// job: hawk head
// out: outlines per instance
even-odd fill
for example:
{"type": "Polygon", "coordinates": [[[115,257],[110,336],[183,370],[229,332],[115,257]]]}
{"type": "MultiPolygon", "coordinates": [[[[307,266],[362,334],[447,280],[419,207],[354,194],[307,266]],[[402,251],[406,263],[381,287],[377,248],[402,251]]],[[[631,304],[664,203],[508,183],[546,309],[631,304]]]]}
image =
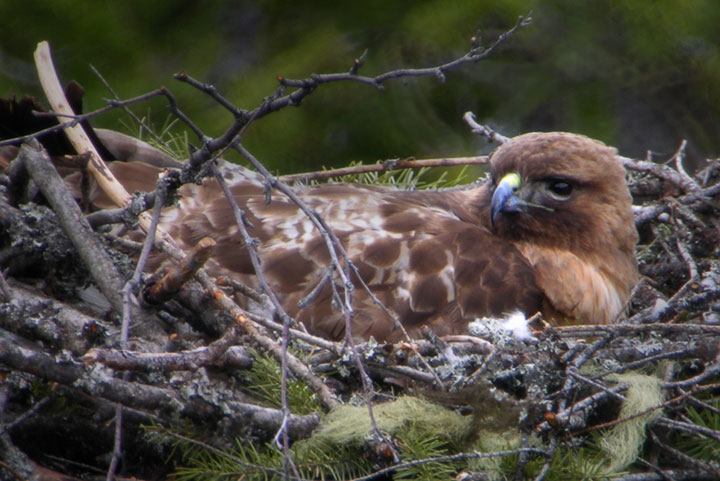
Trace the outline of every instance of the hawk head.
{"type": "Polygon", "coordinates": [[[615,150],[587,137],[565,133],[531,133],[514,138],[497,149],[491,157],[491,183],[492,195],[488,214],[494,231],[504,239],[515,244],[540,274],[538,281],[546,292],[554,292],[555,305],[566,314],[578,312],[577,319],[595,322],[608,322],[618,315],[627,297],[627,292],[638,278],[634,254],[638,236],[634,226],[630,194],[625,181],[625,170],[617,159],[615,150]],[[579,285],[595,285],[598,299],[594,302],[571,287],[573,281],[581,281],[579,285]],[[570,308],[575,301],[585,308],[570,308]]]}

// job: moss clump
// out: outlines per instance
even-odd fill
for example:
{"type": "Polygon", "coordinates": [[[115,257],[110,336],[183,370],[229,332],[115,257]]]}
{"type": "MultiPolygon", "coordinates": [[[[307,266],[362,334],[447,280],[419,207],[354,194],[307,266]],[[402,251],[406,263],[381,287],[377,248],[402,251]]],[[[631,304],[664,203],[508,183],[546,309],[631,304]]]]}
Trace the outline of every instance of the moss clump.
{"type": "MultiPolygon", "coordinates": [[[[453,442],[460,443],[467,433],[468,426],[471,424],[467,418],[458,413],[419,398],[405,396],[393,401],[373,406],[373,413],[378,429],[387,435],[392,436],[407,431],[410,427],[417,426],[427,433],[435,433],[453,442]]],[[[326,415],[321,427],[306,443],[326,443],[350,445],[360,445],[373,435],[367,406],[343,406],[326,415]]]]}
{"type": "Polygon", "coordinates": [[[662,411],[656,408],[662,405],[663,401],[660,380],[655,376],[630,372],[632,373],[619,374],[609,378],[629,386],[618,418],[623,420],[602,436],[599,444],[601,448],[608,456],[608,460],[604,470],[607,473],[612,473],[622,470],[637,460],[639,454],[645,440],[645,427],[654,421],[661,415],[662,411]]]}

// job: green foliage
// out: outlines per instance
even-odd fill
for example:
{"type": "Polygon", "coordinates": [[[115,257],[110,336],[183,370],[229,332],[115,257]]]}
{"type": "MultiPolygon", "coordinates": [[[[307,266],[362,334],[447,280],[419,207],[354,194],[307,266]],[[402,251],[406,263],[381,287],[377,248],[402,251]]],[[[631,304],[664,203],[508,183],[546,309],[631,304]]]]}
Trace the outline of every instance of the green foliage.
{"type": "MultiPolygon", "coordinates": [[[[337,413],[328,417],[319,433],[308,440],[297,442],[291,449],[294,463],[305,479],[347,479],[368,474],[375,468],[374,455],[366,453],[366,440],[373,438],[369,424],[352,422],[358,417],[363,418],[362,412],[367,413],[367,408],[346,406],[337,413]],[[342,425],[344,419],[348,421],[349,429],[342,425]]],[[[464,435],[467,423],[462,423],[463,417],[456,413],[415,398],[407,398],[388,409],[382,407],[394,403],[387,403],[376,406],[377,421],[387,435],[391,436],[397,444],[403,462],[424,459],[456,453],[460,447],[459,441],[464,435]]],[[[283,453],[272,445],[259,446],[244,440],[238,440],[234,449],[223,452],[181,435],[175,435],[158,427],[154,427],[155,436],[161,436],[164,440],[172,439],[177,448],[181,450],[184,464],[175,474],[179,481],[220,480],[238,479],[264,481],[277,478],[277,472],[282,468],[283,453]]],[[[396,473],[397,479],[421,479],[425,480],[446,479],[456,474],[462,464],[456,463],[438,462],[403,468],[396,473]]]]}
{"type": "Polygon", "coordinates": [[[316,445],[299,445],[293,449],[294,460],[304,479],[335,480],[350,479],[372,473],[373,466],[372,462],[359,447],[325,443],[316,445]]]}
{"type": "MultiPolygon", "coordinates": [[[[403,455],[403,462],[432,458],[457,453],[459,446],[447,437],[430,432],[414,423],[408,426],[397,435],[398,443],[403,455]]],[[[453,479],[462,466],[462,462],[434,462],[399,468],[394,475],[394,479],[432,480],[453,479]]]]}
{"type": "MultiPolygon", "coordinates": [[[[281,371],[279,363],[273,358],[255,351],[253,355],[255,360],[252,368],[247,372],[248,380],[247,391],[261,400],[271,407],[281,408],[281,371]]],[[[287,395],[288,405],[292,413],[301,415],[319,411],[321,407],[316,395],[305,383],[288,377],[287,384],[287,395]]]]}
{"type": "MultiPolygon", "coordinates": [[[[598,447],[599,435],[595,434],[592,439],[579,447],[562,447],[556,450],[552,460],[552,464],[544,479],[548,481],[594,481],[616,477],[620,473],[603,473],[603,465],[606,461],[606,454],[598,447]]],[[[525,473],[534,477],[540,470],[545,463],[545,459],[537,458],[530,461],[526,466],[525,473]]],[[[506,468],[506,472],[511,472],[506,468]]]]}
{"type": "Polygon", "coordinates": [[[234,450],[226,452],[197,449],[196,445],[185,444],[183,448],[185,465],[177,469],[173,476],[179,481],[221,481],[237,479],[241,478],[254,481],[266,481],[278,478],[277,473],[282,467],[282,453],[275,449],[266,447],[258,448],[253,443],[239,442],[234,450]]]}
{"type": "Polygon", "coordinates": [[[173,158],[181,161],[189,158],[190,152],[189,145],[190,145],[187,132],[177,129],[178,124],[180,121],[169,116],[166,116],[162,124],[156,125],[153,121],[152,111],[148,111],[145,117],[140,119],[140,125],[133,117],[128,121],[122,121],[125,130],[132,136],[147,143],[173,158]]]}
{"type": "MultiPolygon", "coordinates": [[[[688,434],[681,434],[677,443],[678,447],[691,456],[704,461],[710,461],[714,462],[720,459],[720,441],[714,438],[706,437],[692,436],[688,434]]],[[[720,400],[714,400],[709,404],[716,410],[704,409],[699,411],[690,405],[686,410],[686,414],[689,420],[700,427],[710,429],[716,432],[720,432],[720,400]]]]}
{"type": "MultiPolygon", "coordinates": [[[[147,438],[153,443],[164,448],[172,447],[173,453],[179,453],[183,463],[177,467],[173,477],[178,481],[220,481],[240,479],[251,481],[265,481],[281,478],[283,459],[283,452],[272,444],[252,442],[247,439],[237,439],[233,449],[221,450],[197,440],[203,437],[198,433],[192,433],[192,428],[185,426],[179,428],[185,435],[159,425],[145,426],[147,438]]],[[[313,445],[298,443],[291,450],[294,464],[305,479],[346,479],[369,474],[373,467],[371,461],[365,456],[361,447],[321,443],[313,445]]]]}
{"type": "MultiPolygon", "coordinates": [[[[450,188],[468,184],[471,180],[468,174],[469,166],[462,167],[450,170],[445,170],[437,174],[437,170],[425,167],[417,169],[404,169],[399,171],[371,172],[344,175],[336,179],[337,182],[392,186],[407,190],[424,190],[450,188]]],[[[361,166],[363,162],[351,162],[348,167],[361,166]]]]}
{"type": "MultiPolygon", "coordinates": [[[[258,446],[252,443],[238,440],[233,450],[225,452],[198,449],[196,445],[191,443],[184,446],[184,465],[178,468],[174,474],[177,481],[221,481],[239,479],[250,481],[265,481],[281,478],[283,455],[279,449],[270,445],[258,446]]],[[[371,473],[372,466],[359,449],[333,445],[324,445],[311,447],[305,446],[300,449],[292,449],[293,462],[303,478],[320,480],[331,479],[348,479],[371,473]]]]}

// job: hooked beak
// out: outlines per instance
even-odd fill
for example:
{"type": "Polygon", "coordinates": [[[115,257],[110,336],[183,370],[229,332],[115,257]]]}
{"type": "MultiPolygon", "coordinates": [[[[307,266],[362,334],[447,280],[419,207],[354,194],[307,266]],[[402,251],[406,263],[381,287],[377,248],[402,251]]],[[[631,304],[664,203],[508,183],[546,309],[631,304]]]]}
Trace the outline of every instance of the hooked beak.
{"type": "Polygon", "coordinates": [[[501,213],[514,212],[521,212],[526,203],[519,198],[516,193],[520,187],[521,179],[517,173],[509,173],[504,176],[498,184],[492,197],[490,213],[491,215],[491,223],[494,228],[497,219],[501,213]]]}

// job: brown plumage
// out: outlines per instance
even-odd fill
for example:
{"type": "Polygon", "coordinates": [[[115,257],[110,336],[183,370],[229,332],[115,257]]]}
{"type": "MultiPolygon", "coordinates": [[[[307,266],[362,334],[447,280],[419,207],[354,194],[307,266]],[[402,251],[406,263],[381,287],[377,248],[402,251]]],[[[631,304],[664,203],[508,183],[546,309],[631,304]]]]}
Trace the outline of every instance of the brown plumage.
{"type": "MultiPolygon", "coordinates": [[[[585,137],[566,133],[533,133],[517,137],[497,149],[491,157],[491,178],[479,187],[462,190],[409,192],[386,188],[336,184],[295,188],[299,196],[320,214],[335,231],[368,287],[414,336],[425,325],[440,334],[463,333],[468,322],[480,316],[500,316],[519,310],[529,316],[539,311],[551,322],[612,323],[620,314],[638,275],[633,253],[637,238],[624,171],[611,148],[585,137]]],[[[267,204],[260,179],[240,168],[228,167],[225,174],[235,197],[248,216],[251,234],[258,239],[264,275],[291,315],[303,323],[311,333],[333,339],[342,339],[345,329],[343,318],[333,304],[332,288],[327,282],[304,310],[297,305],[326,276],[330,260],[325,244],[310,222],[291,200],[276,192],[267,204]]],[[[218,244],[208,267],[216,274],[226,274],[255,287],[255,277],[228,203],[213,179],[202,184],[182,187],[179,207],[168,208],[162,224],[183,247],[189,247],[205,236],[212,236],[218,244]]],[[[356,311],[353,321],[353,336],[391,342],[402,338],[401,333],[355,278],[353,305],[356,311]]],[[[113,169],[122,182],[128,182],[133,190],[152,187],[148,168],[137,178],[138,164],[113,164],[113,169]]]]}

